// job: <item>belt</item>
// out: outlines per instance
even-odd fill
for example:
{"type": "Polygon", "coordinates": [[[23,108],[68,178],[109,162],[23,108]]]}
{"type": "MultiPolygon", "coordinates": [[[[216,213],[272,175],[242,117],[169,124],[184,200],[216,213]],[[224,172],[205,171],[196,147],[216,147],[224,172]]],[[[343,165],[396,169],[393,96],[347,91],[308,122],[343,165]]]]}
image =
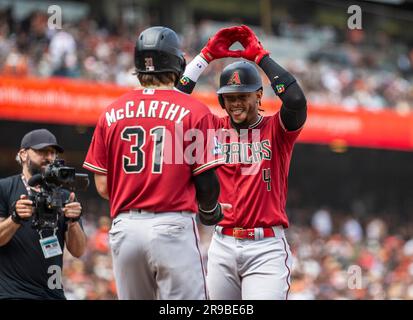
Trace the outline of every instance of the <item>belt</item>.
{"type": "Polygon", "coordinates": [[[224,235],[231,236],[238,239],[250,239],[255,240],[257,239],[256,234],[257,232],[261,233],[259,238],[263,238],[274,237],[276,236],[273,228],[269,227],[265,227],[263,228],[246,228],[248,229],[240,228],[222,228],[221,232],[220,233],[224,235]]]}

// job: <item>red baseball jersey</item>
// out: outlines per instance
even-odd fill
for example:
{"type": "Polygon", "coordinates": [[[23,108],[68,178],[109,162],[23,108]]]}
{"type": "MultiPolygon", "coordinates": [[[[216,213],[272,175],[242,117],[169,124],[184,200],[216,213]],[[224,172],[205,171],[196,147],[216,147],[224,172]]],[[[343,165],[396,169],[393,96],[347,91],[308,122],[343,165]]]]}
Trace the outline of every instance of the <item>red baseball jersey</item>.
{"type": "Polygon", "coordinates": [[[289,167],[294,144],[301,130],[289,131],[284,129],[279,112],[272,116],[260,117],[258,121],[247,129],[241,130],[240,135],[232,128],[229,117],[220,118],[214,117],[215,128],[222,128],[219,139],[226,165],[219,167],[216,171],[220,180],[221,190],[219,201],[223,203],[228,203],[232,205],[232,209],[225,212],[225,218],[218,224],[224,227],[236,227],[249,228],[282,225],[287,228],[289,224],[285,209],[286,205],[289,167]]]}
{"type": "Polygon", "coordinates": [[[212,114],[205,105],[186,94],[174,90],[144,89],[130,91],[107,107],[99,118],[83,167],[96,173],[107,175],[107,179],[110,204],[111,216],[115,217],[118,213],[134,209],[141,209],[156,212],[187,211],[197,212],[196,192],[192,177],[223,163],[217,147],[217,141],[210,129],[214,127],[212,114]]]}

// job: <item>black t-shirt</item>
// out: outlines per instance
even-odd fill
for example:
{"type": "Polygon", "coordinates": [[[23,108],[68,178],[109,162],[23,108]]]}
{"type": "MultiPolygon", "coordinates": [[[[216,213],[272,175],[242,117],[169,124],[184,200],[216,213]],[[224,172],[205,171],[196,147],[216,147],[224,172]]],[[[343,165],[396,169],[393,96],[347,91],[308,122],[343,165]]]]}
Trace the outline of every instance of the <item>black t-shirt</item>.
{"type": "MultiPolygon", "coordinates": [[[[0,247],[0,299],[65,299],[63,288],[49,289],[48,282],[52,276],[50,283],[56,283],[57,270],[62,271],[63,259],[63,255],[60,255],[46,259],[43,253],[39,242],[40,238],[39,234],[36,230],[32,228],[32,218],[24,222],[11,239],[6,245],[0,247]]],[[[20,175],[16,175],[4,179],[0,179],[0,217],[7,218],[10,214],[10,209],[14,202],[18,200],[22,194],[28,194],[20,175]]],[[[63,252],[64,246],[64,235],[67,228],[63,215],[60,215],[58,223],[58,228],[56,235],[63,252]]],[[[53,235],[53,230],[46,230],[42,232],[43,238],[53,235]]]]}

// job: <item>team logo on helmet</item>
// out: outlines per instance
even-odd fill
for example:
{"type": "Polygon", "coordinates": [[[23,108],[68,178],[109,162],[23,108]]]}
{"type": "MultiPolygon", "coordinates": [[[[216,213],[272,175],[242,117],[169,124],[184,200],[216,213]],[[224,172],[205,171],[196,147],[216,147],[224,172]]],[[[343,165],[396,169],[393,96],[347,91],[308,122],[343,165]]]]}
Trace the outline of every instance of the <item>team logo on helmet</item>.
{"type": "Polygon", "coordinates": [[[145,67],[146,71],[154,71],[155,69],[153,63],[153,58],[151,57],[146,57],[145,60],[145,67]]]}
{"type": "Polygon", "coordinates": [[[228,85],[241,85],[241,83],[239,73],[238,71],[235,71],[232,75],[227,84],[228,85]]]}

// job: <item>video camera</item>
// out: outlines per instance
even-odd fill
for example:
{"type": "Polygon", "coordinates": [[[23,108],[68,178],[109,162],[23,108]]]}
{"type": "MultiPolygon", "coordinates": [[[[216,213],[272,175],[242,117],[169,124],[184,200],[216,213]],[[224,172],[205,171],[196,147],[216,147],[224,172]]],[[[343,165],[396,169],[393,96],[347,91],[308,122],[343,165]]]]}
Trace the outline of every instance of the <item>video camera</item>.
{"type": "Polygon", "coordinates": [[[33,201],[34,210],[32,227],[38,230],[49,229],[55,229],[57,226],[58,218],[63,212],[63,208],[67,201],[67,194],[64,190],[70,191],[81,190],[86,190],[89,184],[88,174],[76,174],[75,169],[64,165],[64,160],[60,159],[56,159],[53,163],[49,164],[42,173],[33,175],[28,181],[28,185],[32,187],[36,186],[40,186],[40,190],[39,192],[32,190],[29,199],[33,201]]]}

